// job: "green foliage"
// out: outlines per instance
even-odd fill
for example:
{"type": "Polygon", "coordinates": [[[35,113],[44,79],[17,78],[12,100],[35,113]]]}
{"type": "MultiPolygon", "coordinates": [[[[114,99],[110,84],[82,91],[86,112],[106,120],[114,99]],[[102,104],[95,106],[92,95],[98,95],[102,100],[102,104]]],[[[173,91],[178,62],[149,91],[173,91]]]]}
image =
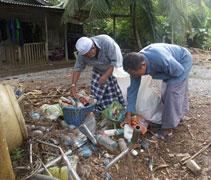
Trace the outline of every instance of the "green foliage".
{"type": "Polygon", "coordinates": [[[60,0],[44,0],[47,2],[53,5],[55,5],[59,4],[60,0]]]}
{"type": "Polygon", "coordinates": [[[208,33],[204,38],[204,40],[202,45],[202,49],[208,50],[211,51],[211,28],[210,30],[209,28],[208,33]]]}
{"type": "Polygon", "coordinates": [[[79,22],[84,22],[84,31],[88,36],[92,36],[100,34],[107,34],[114,38],[113,29],[113,19],[108,15],[115,14],[120,14],[131,15],[130,5],[136,1],[136,23],[131,23],[134,22],[131,17],[123,18],[116,18],[116,40],[120,45],[121,47],[128,48],[134,48],[136,45],[135,35],[134,30],[137,29],[140,37],[141,43],[144,46],[150,43],[162,41],[164,37],[170,41],[173,36],[175,42],[173,43],[183,45],[186,43],[186,34],[189,34],[189,42],[192,40],[197,41],[201,48],[207,47],[210,43],[209,37],[211,25],[211,0],[136,0],[72,0],[68,2],[63,15],[63,20],[67,21],[69,17],[75,18],[79,22]],[[190,23],[192,25],[191,29],[190,23]]]}
{"type": "MultiPolygon", "coordinates": [[[[134,44],[135,42],[134,38],[130,21],[130,18],[116,18],[116,40],[122,49],[123,48],[134,48],[134,44]]],[[[88,36],[92,36],[102,34],[106,34],[114,38],[113,29],[113,19],[109,18],[106,19],[98,20],[97,20],[86,22],[84,25],[84,31],[88,36]]]]}
{"type": "Polygon", "coordinates": [[[135,52],[135,43],[136,45],[133,33],[132,26],[130,22],[130,19],[128,18],[121,18],[117,21],[117,25],[116,29],[117,27],[116,38],[117,42],[120,44],[121,48],[125,48],[134,49],[135,52]]]}
{"type": "Polygon", "coordinates": [[[157,22],[154,16],[152,10],[153,12],[153,7],[148,7],[152,5],[148,5],[150,4],[149,2],[146,6],[146,3],[144,7],[143,5],[138,5],[137,8],[137,20],[138,18],[137,23],[139,32],[143,46],[144,46],[155,41],[156,41],[157,32],[156,30],[156,26],[157,22]]]}
{"type": "Polygon", "coordinates": [[[189,14],[189,18],[192,24],[193,29],[192,27],[193,32],[192,35],[187,34],[187,39],[189,47],[190,46],[199,48],[208,49],[211,45],[210,41],[211,23],[211,12],[210,7],[209,9],[203,1],[201,4],[201,7],[197,6],[195,6],[189,14]]]}
{"type": "Polygon", "coordinates": [[[20,148],[15,148],[11,153],[11,157],[10,155],[11,159],[12,165],[15,165],[13,166],[17,165],[18,161],[22,158],[22,153],[21,155],[22,152],[20,148]]]}
{"type": "Polygon", "coordinates": [[[111,28],[109,31],[108,27],[110,22],[109,21],[111,20],[107,19],[95,19],[97,20],[89,21],[85,22],[84,25],[84,33],[88,35],[88,36],[92,36],[102,34],[111,34],[112,30],[111,28]]]}
{"type": "Polygon", "coordinates": [[[65,8],[65,11],[63,15],[63,21],[64,23],[68,22],[69,17],[70,18],[77,17],[77,20],[80,22],[84,22],[88,20],[90,21],[94,20],[98,18],[109,17],[110,11],[111,13],[111,8],[113,4],[113,1],[105,0],[72,0],[70,1],[69,1],[65,8]]]}

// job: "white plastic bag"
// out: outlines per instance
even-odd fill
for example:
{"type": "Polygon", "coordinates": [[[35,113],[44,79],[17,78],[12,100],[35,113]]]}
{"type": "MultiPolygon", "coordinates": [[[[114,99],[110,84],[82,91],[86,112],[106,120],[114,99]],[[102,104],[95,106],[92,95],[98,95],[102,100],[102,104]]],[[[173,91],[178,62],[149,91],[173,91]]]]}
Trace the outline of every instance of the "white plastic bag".
{"type": "Polygon", "coordinates": [[[114,76],[115,76],[118,82],[118,84],[122,92],[125,102],[127,101],[127,88],[130,84],[130,75],[128,73],[124,71],[122,67],[118,68],[114,68],[113,75],[114,76]]]}
{"type": "Polygon", "coordinates": [[[40,114],[46,118],[46,119],[51,120],[55,120],[60,116],[60,112],[61,110],[58,104],[57,106],[56,104],[54,105],[44,104],[37,110],[42,113],[40,114]]]}
{"type": "MultiPolygon", "coordinates": [[[[136,111],[137,113],[142,115],[144,118],[145,119],[153,123],[157,124],[161,124],[162,112],[162,110],[163,106],[161,102],[161,98],[152,87],[151,83],[152,79],[151,77],[147,75],[148,76],[142,76],[141,84],[139,88],[136,105],[136,111]]],[[[117,81],[123,94],[123,96],[126,102],[127,94],[127,89],[130,84],[130,78],[129,74],[124,71],[123,68],[115,68],[113,74],[117,79],[117,81]]]]}

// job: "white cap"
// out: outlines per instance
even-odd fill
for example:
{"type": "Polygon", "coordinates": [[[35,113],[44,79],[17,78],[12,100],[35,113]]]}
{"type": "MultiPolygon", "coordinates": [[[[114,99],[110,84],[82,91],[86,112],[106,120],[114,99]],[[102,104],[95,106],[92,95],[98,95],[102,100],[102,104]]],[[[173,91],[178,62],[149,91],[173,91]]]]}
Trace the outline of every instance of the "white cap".
{"type": "Polygon", "coordinates": [[[83,55],[87,53],[91,48],[93,44],[93,41],[89,38],[85,37],[81,37],[81,38],[77,40],[76,44],[76,48],[79,54],[79,55],[83,55]]]}

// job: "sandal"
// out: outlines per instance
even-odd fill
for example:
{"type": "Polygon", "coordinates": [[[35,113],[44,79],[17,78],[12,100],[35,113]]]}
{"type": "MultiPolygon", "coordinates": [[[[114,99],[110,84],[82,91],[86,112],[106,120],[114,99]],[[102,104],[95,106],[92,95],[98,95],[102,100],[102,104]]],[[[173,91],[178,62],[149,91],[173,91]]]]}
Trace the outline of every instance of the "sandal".
{"type": "Polygon", "coordinates": [[[173,137],[173,131],[172,129],[170,133],[165,133],[165,131],[166,130],[162,129],[160,130],[156,133],[153,135],[151,139],[155,141],[164,140],[168,139],[172,137],[173,137]]]}

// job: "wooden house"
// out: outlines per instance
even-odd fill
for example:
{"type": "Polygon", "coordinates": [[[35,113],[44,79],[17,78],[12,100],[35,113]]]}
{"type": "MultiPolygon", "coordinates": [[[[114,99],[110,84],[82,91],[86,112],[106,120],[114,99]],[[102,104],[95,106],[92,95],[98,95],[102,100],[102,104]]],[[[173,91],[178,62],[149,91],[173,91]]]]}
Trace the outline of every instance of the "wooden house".
{"type": "Polygon", "coordinates": [[[83,26],[79,24],[70,24],[65,25],[61,23],[62,15],[64,11],[64,7],[55,6],[51,6],[42,0],[0,0],[0,70],[8,70],[20,68],[26,68],[39,65],[39,66],[48,63],[50,55],[57,49],[62,49],[64,53],[63,59],[67,60],[72,57],[73,52],[75,43],[78,38],[83,35],[83,26]]]}

